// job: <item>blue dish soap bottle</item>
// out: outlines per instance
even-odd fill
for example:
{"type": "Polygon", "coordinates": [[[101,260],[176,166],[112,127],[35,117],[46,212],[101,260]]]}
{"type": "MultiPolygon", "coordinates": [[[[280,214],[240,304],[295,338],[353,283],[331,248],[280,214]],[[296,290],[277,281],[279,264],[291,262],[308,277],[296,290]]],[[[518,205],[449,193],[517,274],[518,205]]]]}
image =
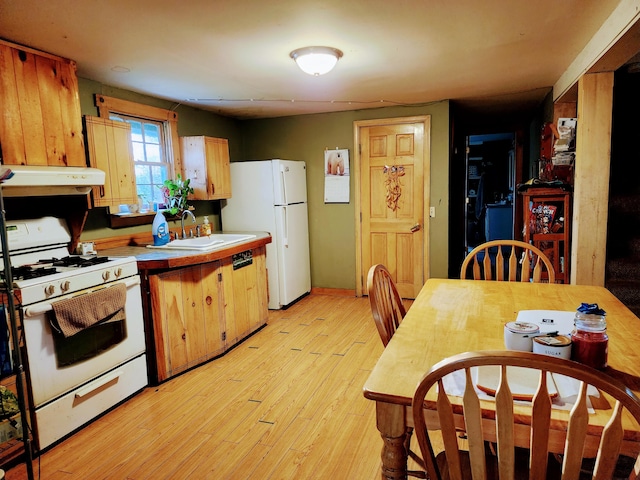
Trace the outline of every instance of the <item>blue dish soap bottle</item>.
{"type": "Polygon", "coordinates": [[[170,241],[169,229],[168,224],[164,216],[161,211],[158,211],[156,215],[152,224],[152,230],[153,240],[154,246],[159,246],[166,245],[170,241]]]}

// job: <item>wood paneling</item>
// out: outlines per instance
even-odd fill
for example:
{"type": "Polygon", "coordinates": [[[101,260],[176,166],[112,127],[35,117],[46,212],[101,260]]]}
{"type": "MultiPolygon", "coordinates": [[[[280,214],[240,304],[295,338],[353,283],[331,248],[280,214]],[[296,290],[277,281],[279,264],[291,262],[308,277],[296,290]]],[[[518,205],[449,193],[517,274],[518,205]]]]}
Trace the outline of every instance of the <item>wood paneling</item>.
{"type": "Polygon", "coordinates": [[[105,171],[106,175],[104,186],[93,187],[93,198],[94,206],[106,206],[111,207],[113,212],[117,212],[119,204],[131,204],[138,203],[131,137],[131,127],[129,123],[114,121],[104,118],[85,116],[85,122],[87,138],[87,149],[91,166],[105,171]]]}
{"type": "Polygon", "coordinates": [[[2,149],[2,164],[14,165],[87,166],[82,131],[81,113],[75,62],[0,40],[0,101],[3,117],[0,123],[0,145],[2,149]]]}
{"type": "Polygon", "coordinates": [[[192,180],[190,185],[194,188],[193,200],[207,200],[231,198],[232,194],[231,188],[229,148],[227,139],[201,136],[180,137],[183,166],[184,178],[192,180]]]}
{"type": "Polygon", "coordinates": [[[584,75],[579,82],[578,109],[578,121],[576,137],[575,187],[572,229],[571,262],[571,284],[604,286],[606,255],[606,242],[608,215],[613,89],[613,72],[602,73],[584,75]]]}
{"type": "Polygon", "coordinates": [[[263,326],[267,322],[268,310],[266,259],[266,247],[262,246],[251,250],[252,262],[234,270],[233,256],[229,255],[219,260],[157,273],[152,271],[148,276],[151,305],[147,324],[152,326],[155,347],[156,381],[161,382],[221,354],[263,326]]]}

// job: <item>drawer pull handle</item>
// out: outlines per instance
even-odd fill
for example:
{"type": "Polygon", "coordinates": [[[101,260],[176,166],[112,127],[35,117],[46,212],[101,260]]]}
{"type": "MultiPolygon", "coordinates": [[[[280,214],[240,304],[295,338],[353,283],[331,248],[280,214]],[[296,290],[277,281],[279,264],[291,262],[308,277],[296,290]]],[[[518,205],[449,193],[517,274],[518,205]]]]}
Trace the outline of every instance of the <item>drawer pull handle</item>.
{"type": "Polygon", "coordinates": [[[88,395],[96,390],[101,387],[109,383],[118,378],[122,375],[122,370],[116,370],[106,375],[95,381],[88,384],[77,391],[75,395],[76,398],[82,398],[88,395]]]}

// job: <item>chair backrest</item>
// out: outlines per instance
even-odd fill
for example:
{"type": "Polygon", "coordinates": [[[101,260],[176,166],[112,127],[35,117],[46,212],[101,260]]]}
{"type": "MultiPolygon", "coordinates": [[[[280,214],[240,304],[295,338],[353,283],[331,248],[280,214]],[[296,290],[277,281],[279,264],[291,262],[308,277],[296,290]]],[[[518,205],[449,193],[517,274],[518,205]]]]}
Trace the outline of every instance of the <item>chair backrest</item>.
{"type": "Polygon", "coordinates": [[[469,266],[472,265],[472,279],[477,280],[502,280],[514,281],[519,280],[525,282],[532,281],[538,283],[543,281],[543,273],[546,269],[546,280],[550,283],[555,283],[555,271],[552,263],[546,255],[538,248],[526,242],[515,240],[494,240],[482,244],[474,248],[464,259],[461,269],[460,278],[464,279],[469,278],[469,266]],[[508,270],[505,276],[505,266],[508,270]],[[507,263],[504,261],[508,254],[507,263]]]}
{"type": "MultiPolygon", "coordinates": [[[[557,373],[580,381],[579,393],[570,414],[567,428],[553,444],[565,446],[562,461],[562,479],[577,479],[580,473],[583,456],[596,457],[594,478],[611,478],[618,459],[623,439],[622,416],[631,416],[640,423],[640,400],[623,384],[602,372],[569,360],[527,352],[505,351],[465,352],[439,362],[421,380],[414,395],[412,408],[415,431],[430,478],[441,479],[441,470],[448,469],[449,478],[462,478],[460,459],[465,458],[466,471],[472,470],[474,480],[486,478],[485,440],[497,441],[497,467],[500,478],[514,478],[514,469],[528,468],[526,463],[515,460],[515,435],[529,435],[529,479],[546,479],[552,408],[550,394],[553,390],[547,382],[553,382],[557,373]],[[515,426],[513,396],[508,382],[513,380],[506,368],[523,367],[538,370],[538,387],[529,408],[531,418],[530,425],[521,414],[515,426]],[[500,380],[495,392],[495,414],[483,412],[474,385],[474,367],[484,368],[491,365],[500,371],[500,380]],[[604,430],[590,425],[587,398],[587,385],[595,387],[616,405],[609,409],[610,419],[604,430]],[[430,416],[442,433],[436,445],[444,445],[446,463],[441,455],[437,463],[430,437],[431,429],[426,425],[424,408],[436,409],[438,421],[430,416]],[[461,371],[465,385],[464,392],[458,402],[451,402],[442,378],[456,371],[461,371]],[[468,455],[460,453],[457,441],[461,429],[466,430],[468,442],[468,455]],[[599,430],[600,442],[587,442],[587,431],[593,437],[599,430]],[[494,427],[486,419],[495,417],[494,427]]],[[[640,474],[640,459],[636,458],[630,478],[637,478],[640,474]]]]}
{"type": "Polygon", "coordinates": [[[371,267],[368,273],[367,282],[368,294],[373,317],[383,344],[386,348],[386,346],[402,320],[406,314],[406,310],[393,279],[387,268],[381,264],[376,264],[371,267]]]}

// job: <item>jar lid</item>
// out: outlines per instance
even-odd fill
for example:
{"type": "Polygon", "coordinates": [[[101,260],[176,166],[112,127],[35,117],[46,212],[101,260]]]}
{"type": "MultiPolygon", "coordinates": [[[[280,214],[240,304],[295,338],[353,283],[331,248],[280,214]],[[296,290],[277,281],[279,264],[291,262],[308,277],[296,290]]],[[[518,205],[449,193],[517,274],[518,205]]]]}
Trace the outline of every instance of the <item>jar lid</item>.
{"type": "Polygon", "coordinates": [[[568,336],[560,335],[556,335],[552,336],[542,336],[534,337],[533,340],[535,342],[545,346],[558,347],[565,347],[571,344],[571,340],[568,336]]]}
{"type": "Polygon", "coordinates": [[[577,313],[574,319],[574,323],[577,329],[580,330],[594,332],[600,332],[606,330],[606,319],[604,315],[588,314],[577,313]]]}
{"type": "Polygon", "coordinates": [[[505,324],[506,328],[514,333],[525,334],[537,333],[539,330],[539,326],[533,323],[524,322],[520,322],[512,321],[514,322],[509,322],[505,324]]]}

